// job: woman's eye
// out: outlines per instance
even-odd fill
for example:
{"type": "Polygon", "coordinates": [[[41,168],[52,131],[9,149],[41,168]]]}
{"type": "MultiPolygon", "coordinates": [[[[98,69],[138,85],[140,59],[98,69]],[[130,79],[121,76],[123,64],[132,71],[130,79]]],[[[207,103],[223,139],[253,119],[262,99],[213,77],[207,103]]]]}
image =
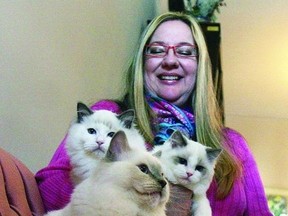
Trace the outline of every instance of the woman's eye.
{"type": "Polygon", "coordinates": [[[110,132],[106,135],[109,137],[113,137],[115,133],[116,132],[110,132]]]}
{"type": "Polygon", "coordinates": [[[187,162],[188,163],[186,159],[179,157],[178,160],[179,163],[183,165],[187,166],[187,162]]]}
{"type": "Polygon", "coordinates": [[[89,134],[96,134],[96,130],[93,128],[88,128],[87,130],[89,134]]]}
{"type": "Polygon", "coordinates": [[[182,56],[198,56],[198,49],[196,47],[189,45],[183,45],[176,47],[176,50],[177,54],[181,55],[182,56]]]}
{"type": "Polygon", "coordinates": [[[145,164],[142,164],[138,165],[138,167],[141,171],[142,172],[146,174],[150,173],[150,171],[147,165],[145,164]]]}
{"type": "Polygon", "coordinates": [[[178,47],[176,51],[179,55],[191,56],[193,52],[193,48],[188,46],[189,47],[184,47],[186,46],[182,47],[178,47]]]}
{"type": "Polygon", "coordinates": [[[153,47],[149,47],[147,51],[148,54],[159,54],[160,52],[160,54],[165,52],[165,51],[164,47],[158,46],[151,46],[153,47]]]}
{"type": "Polygon", "coordinates": [[[205,168],[203,166],[199,165],[197,165],[195,169],[199,171],[200,172],[204,170],[205,168]]]}

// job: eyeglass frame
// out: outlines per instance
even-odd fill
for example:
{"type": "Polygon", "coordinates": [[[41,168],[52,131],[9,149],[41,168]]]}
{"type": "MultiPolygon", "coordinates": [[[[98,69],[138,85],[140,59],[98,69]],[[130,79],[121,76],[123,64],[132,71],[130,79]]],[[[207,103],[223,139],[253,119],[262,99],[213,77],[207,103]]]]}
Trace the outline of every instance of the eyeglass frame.
{"type": "Polygon", "coordinates": [[[193,45],[189,43],[182,43],[175,45],[169,45],[164,43],[154,42],[146,45],[145,46],[146,48],[144,53],[146,56],[158,58],[162,58],[166,56],[167,56],[168,53],[170,49],[172,49],[174,53],[175,56],[179,58],[186,58],[197,57],[199,55],[198,51],[198,47],[197,45],[193,45]],[[176,52],[176,50],[178,47],[182,47],[183,46],[187,46],[192,47],[194,52],[196,52],[196,54],[194,55],[182,55],[176,52]],[[154,45],[158,45],[164,47],[165,50],[164,50],[163,54],[148,54],[147,52],[147,48],[152,46],[154,45]]]}

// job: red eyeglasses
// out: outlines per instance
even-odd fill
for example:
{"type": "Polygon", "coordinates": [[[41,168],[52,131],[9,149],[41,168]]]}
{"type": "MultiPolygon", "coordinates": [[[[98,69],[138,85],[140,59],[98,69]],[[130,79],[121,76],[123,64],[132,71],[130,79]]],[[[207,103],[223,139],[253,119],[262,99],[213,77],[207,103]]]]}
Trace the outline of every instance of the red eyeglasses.
{"type": "Polygon", "coordinates": [[[160,43],[154,43],[146,45],[145,55],[147,56],[154,57],[165,57],[168,53],[169,49],[173,49],[175,55],[180,58],[185,58],[194,57],[198,56],[198,50],[196,45],[189,44],[169,45],[164,44],[160,43]]]}

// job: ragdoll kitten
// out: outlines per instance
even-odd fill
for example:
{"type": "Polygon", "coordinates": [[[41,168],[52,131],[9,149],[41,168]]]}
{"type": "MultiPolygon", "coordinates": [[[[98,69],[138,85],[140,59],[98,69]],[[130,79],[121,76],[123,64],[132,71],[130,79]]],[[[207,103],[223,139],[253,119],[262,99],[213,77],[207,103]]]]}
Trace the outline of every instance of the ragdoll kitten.
{"type": "Polygon", "coordinates": [[[108,150],[104,158],[100,160],[99,164],[93,171],[92,175],[75,187],[70,202],[64,209],[50,212],[45,216],[165,216],[165,206],[169,196],[169,187],[163,175],[159,159],[155,157],[150,153],[136,148],[131,148],[123,131],[119,131],[113,136],[108,150]]]}
{"type": "Polygon", "coordinates": [[[134,110],[129,110],[118,115],[110,111],[104,110],[99,110],[94,112],[83,103],[77,103],[77,120],[73,122],[68,132],[66,144],[67,153],[68,153],[72,167],[71,176],[74,184],[77,185],[91,174],[91,170],[98,165],[99,160],[105,156],[111,140],[116,131],[123,130],[127,134],[128,140],[131,145],[136,142],[139,147],[146,151],[144,139],[135,128],[133,125],[134,115],[134,110]]]}
{"type": "Polygon", "coordinates": [[[221,149],[213,149],[205,146],[197,142],[190,140],[178,131],[175,131],[167,141],[163,145],[154,147],[153,152],[159,152],[157,154],[162,164],[164,175],[169,181],[175,184],[179,184],[193,191],[192,215],[197,216],[210,216],[212,215],[209,201],[206,196],[206,193],[212,181],[217,158],[221,152],[221,149]]]}

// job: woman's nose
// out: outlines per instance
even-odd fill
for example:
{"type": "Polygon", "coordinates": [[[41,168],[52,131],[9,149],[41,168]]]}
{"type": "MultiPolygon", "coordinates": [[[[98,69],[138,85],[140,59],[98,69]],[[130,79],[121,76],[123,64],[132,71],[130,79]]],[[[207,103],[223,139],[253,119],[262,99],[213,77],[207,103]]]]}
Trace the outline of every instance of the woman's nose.
{"type": "Polygon", "coordinates": [[[162,63],[162,67],[167,68],[177,68],[179,66],[179,62],[177,56],[175,54],[173,49],[169,49],[167,52],[166,56],[163,58],[162,63]]]}

